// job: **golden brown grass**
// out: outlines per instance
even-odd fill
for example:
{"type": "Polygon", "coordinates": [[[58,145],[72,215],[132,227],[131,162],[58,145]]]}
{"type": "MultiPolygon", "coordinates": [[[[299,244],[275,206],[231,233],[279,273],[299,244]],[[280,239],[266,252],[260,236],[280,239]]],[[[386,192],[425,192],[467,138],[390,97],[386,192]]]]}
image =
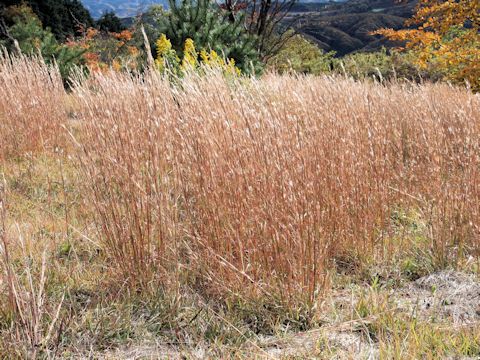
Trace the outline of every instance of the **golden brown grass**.
{"type": "Polygon", "coordinates": [[[397,85],[383,86],[332,78],[266,76],[259,80],[230,81],[212,73],[206,77],[190,76],[174,88],[155,74],[142,79],[123,75],[103,76],[76,89],[85,109],[81,114],[85,129],[77,140],[84,152],[81,157],[87,185],[93,196],[101,238],[125,276],[138,280],[155,267],[161,273],[178,272],[179,266],[193,270],[220,292],[259,292],[284,298],[301,294],[312,300],[325,283],[327,271],[335,259],[348,253],[367,254],[384,247],[391,231],[391,215],[398,209],[416,209],[425,221],[430,245],[440,266],[453,253],[477,251],[479,227],[480,102],[478,96],[444,85],[404,86],[397,85]]]}
{"type": "MultiPolygon", "coordinates": [[[[87,81],[79,81],[67,95],[56,70],[32,60],[1,58],[0,63],[0,159],[8,196],[0,199],[7,203],[3,229],[1,290],[18,289],[16,295],[0,297],[0,329],[24,329],[16,339],[27,344],[22,355],[48,351],[75,338],[75,333],[107,339],[109,332],[98,334],[95,314],[102,301],[111,302],[122,294],[147,296],[154,287],[173,295],[172,314],[182,308],[179,294],[194,293],[204,301],[236,307],[249,314],[280,313],[277,305],[290,306],[298,328],[309,327],[311,313],[338,270],[362,271],[373,262],[387,262],[413,250],[426,255],[431,269],[455,266],[469,256],[478,257],[480,231],[480,97],[447,85],[373,84],[341,78],[266,75],[260,79],[226,79],[215,72],[202,76],[191,74],[173,85],[157,74],[141,76],[114,73],[94,76],[87,81]],[[37,270],[28,272],[21,262],[26,248],[37,270]],[[78,322],[61,336],[62,326],[72,315],[78,322]],[[41,255],[47,250],[52,255],[46,263],[41,255]],[[22,328],[21,313],[31,320],[22,328]],[[20,233],[24,237],[23,247],[16,241],[20,233]],[[54,321],[51,330],[45,317],[54,321]]],[[[400,259],[409,277],[424,259],[400,259]]],[[[253,321],[258,328],[272,328],[257,318],[253,321]]],[[[203,316],[192,311],[190,323],[203,316]]],[[[166,316],[170,330],[175,318],[166,316]]]]}
{"type": "Polygon", "coordinates": [[[11,57],[7,54],[0,54],[0,158],[22,155],[41,150],[51,150],[60,145],[62,133],[60,128],[66,116],[63,101],[65,94],[60,74],[56,68],[47,66],[41,60],[24,57],[11,57]]]}

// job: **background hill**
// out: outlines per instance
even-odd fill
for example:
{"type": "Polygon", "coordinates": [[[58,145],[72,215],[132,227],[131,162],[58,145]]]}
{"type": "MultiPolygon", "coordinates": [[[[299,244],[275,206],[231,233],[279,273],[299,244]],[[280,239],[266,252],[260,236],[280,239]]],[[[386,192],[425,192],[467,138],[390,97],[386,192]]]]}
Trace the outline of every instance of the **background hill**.
{"type": "Polygon", "coordinates": [[[405,20],[412,16],[417,1],[399,4],[392,0],[351,0],[344,3],[314,4],[298,4],[290,15],[288,20],[296,20],[296,28],[307,37],[313,41],[326,51],[336,51],[339,56],[358,51],[370,51],[377,50],[383,46],[390,47],[392,44],[378,37],[369,35],[372,31],[382,28],[389,28],[398,29],[403,27],[405,20]]]}
{"type": "Polygon", "coordinates": [[[119,17],[130,17],[135,15],[139,12],[144,10],[153,4],[159,4],[164,5],[169,4],[167,0],[98,0],[82,0],[85,6],[90,12],[94,18],[99,18],[104,12],[108,11],[112,11],[116,13],[119,17]]]}
{"type": "MultiPolygon", "coordinates": [[[[135,15],[140,11],[142,11],[149,6],[153,4],[160,4],[166,7],[168,6],[168,0],[132,0],[134,1],[126,0],[81,0],[89,10],[94,18],[98,18],[106,11],[113,11],[120,17],[130,17],[135,15]]],[[[339,3],[347,1],[345,0],[318,0],[316,1],[301,1],[297,4],[295,6],[296,11],[317,11],[324,8],[326,4],[339,3]]]]}

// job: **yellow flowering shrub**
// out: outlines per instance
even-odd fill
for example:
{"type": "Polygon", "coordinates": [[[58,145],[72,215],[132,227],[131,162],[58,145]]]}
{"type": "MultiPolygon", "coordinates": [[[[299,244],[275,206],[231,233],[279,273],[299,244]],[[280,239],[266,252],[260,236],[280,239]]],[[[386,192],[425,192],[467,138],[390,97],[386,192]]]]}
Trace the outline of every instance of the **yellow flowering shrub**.
{"type": "Polygon", "coordinates": [[[200,52],[200,57],[203,65],[207,67],[214,68],[222,68],[224,72],[229,74],[240,75],[241,73],[240,69],[235,65],[235,61],[233,58],[226,60],[218,55],[213,49],[208,52],[203,48],[200,52]]]}
{"type": "Polygon", "coordinates": [[[160,38],[158,39],[156,43],[157,51],[157,56],[164,56],[168,51],[172,49],[171,41],[170,40],[166,38],[165,34],[161,34],[160,38]]]}
{"type": "Polygon", "coordinates": [[[188,70],[195,70],[200,71],[205,68],[212,68],[221,69],[225,74],[240,75],[241,71],[235,64],[235,59],[229,59],[226,60],[213,50],[208,51],[204,49],[197,51],[193,40],[189,38],[186,39],[183,49],[183,58],[180,59],[173,48],[170,40],[163,33],[156,43],[157,50],[156,67],[162,72],[166,71],[167,67],[171,71],[179,75],[188,70]]]}
{"type": "Polygon", "coordinates": [[[196,67],[197,63],[198,54],[195,48],[195,45],[192,39],[188,38],[187,38],[184,45],[184,53],[182,61],[182,69],[186,70],[188,69],[192,69],[196,67]]]}
{"type": "Polygon", "coordinates": [[[161,72],[165,71],[167,66],[174,66],[178,65],[179,59],[172,47],[171,41],[164,35],[166,34],[161,34],[160,38],[156,41],[156,45],[157,57],[155,61],[156,66],[161,72]]]}

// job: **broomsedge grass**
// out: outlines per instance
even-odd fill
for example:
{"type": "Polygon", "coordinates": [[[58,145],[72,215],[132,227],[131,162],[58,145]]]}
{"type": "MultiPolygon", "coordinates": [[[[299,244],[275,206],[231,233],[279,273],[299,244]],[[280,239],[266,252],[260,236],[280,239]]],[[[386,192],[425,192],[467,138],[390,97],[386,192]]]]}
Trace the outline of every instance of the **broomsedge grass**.
{"type": "Polygon", "coordinates": [[[17,337],[31,357],[40,355],[33,345],[41,343],[44,351],[89,343],[97,348],[136,337],[132,318],[138,319],[138,308],[152,307],[151,319],[140,315],[149,330],[191,340],[190,326],[204,327],[211,341],[234,342],[257,333],[273,334],[275,328],[305,330],[318,323],[318,300],[327,295],[336,274],[346,268],[357,274],[377,263],[398,261],[411,278],[427,270],[421,263],[428,256],[428,271],[461,265],[466,257],[478,258],[480,232],[480,97],[462,89],[440,84],[377,84],[341,78],[265,74],[261,79],[227,78],[213,70],[202,76],[191,74],[173,84],[154,72],[142,75],[107,73],[73,81],[72,93],[66,94],[57,70],[37,60],[3,57],[0,61],[0,155],[4,176],[12,183],[8,205],[16,210],[5,216],[6,224],[23,223],[55,235],[37,237],[46,243],[35,245],[35,249],[53,249],[56,255],[42,261],[43,250],[33,255],[40,270],[14,274],[25,254],[21,242],[9,240],[12,256],[8,259],[3,245],[4,271],[0,285],[11,294],[5,303],[18,327],[17,337]],[[56,322],[66,317],[67,310],[75,318],[63,335],[56,322]],[[51,275],[50,287],[57,287],[55,299],[44,290],[42,273],[51,275]],[[47,317],[58,334],[54,345],[49,327],[43,325],[47,317]],[[58,288],[66,288],[66,305],[58,294],[58,288]],[[201,298],[195,306],[187,297],[201,298]],[[132,304],[118,306],[119,298],[132,304]],[[35,166],[46,166],[40,173],[35,166]]]}
{"type": "Polygon", "coordinates": [[[83,170],[95,207],[101,236],[125,277],[138,281],[157,265],[156,274],[178,274],[179,266],[193,271],[208,290],[218,293],[255,293],[287,299],[300,295],[311,301],[327,282],[327,271],[336,259],[351,253],[358,257],[384,248],[392,230],[391,219],[397,209],[415,209],[422,216],[437,266],[444,266],[453,254],[477,252],[479,231],[479,153],[480,117],[478,96],[446,85],[379,85],[355,82],[349,79],[270,75],[258,80],[226,79],[219,74],[213,73],[203,77],[192,74],[175,87],[156,74],[143,77],[113,74],[97,77],[93,82],[78,86],[75,90],[85,109],[81,116],[85,126],[79,140],[83,170]]]}
{"type": "Polygon", "coordinates": [[[0,158],[16,157],[27,154],[45,150],[49,151],[62,144],[62,138],[63,132],[59,129],[65,118],[65,108],[62,104],[65,92],[59,71],[56,67],[46,65],[42,59],[23,56],[16,57],[0,52],[0,158]]]}

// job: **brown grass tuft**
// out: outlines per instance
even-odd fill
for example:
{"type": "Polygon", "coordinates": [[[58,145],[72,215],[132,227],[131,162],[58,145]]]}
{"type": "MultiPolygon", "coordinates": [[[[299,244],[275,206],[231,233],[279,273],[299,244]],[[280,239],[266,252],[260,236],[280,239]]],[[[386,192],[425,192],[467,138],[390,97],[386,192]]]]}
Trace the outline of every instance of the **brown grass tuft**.
{"type": "Polygon", "coordinates": [[[337,78],[269,75],[259,80],[227,80],[217,74],[200,77],[193,75],[172,86],[156,75],[141,77],[110,74],[78,87],[75,94],[83,103],[84,132],[78,139],[86,182],[96,211],[96,219],[104,244],[125,277],[151,279],[152,269],[168,274],[184,268],[195,271],[214,293],[267,294],[287,299],[300,296],[312,300],[327,280],[326,276],[335,259],[347,253],[358,256],[388,249],[384,246],[390,235],[393,212],[398,209],[416,209],[427,225],[430,246],[441,267],[449,255],[478,250],[480,210],[479,166],[480,162],[480,99],[464,90],[442,85],[378,85],[337,78]]]}
{"type": "Polygon", "coordinates": [[[56,67],[46,65],[42,60],[25,57],[11,57],[5,53],[0,55],[0,159],[8,157],[15,157],[40,150],[51,149],[60,144],[63,132],[60,128],[66,117],[66,110],[63,103],[65,92],[60,74],[56,67]]]}

